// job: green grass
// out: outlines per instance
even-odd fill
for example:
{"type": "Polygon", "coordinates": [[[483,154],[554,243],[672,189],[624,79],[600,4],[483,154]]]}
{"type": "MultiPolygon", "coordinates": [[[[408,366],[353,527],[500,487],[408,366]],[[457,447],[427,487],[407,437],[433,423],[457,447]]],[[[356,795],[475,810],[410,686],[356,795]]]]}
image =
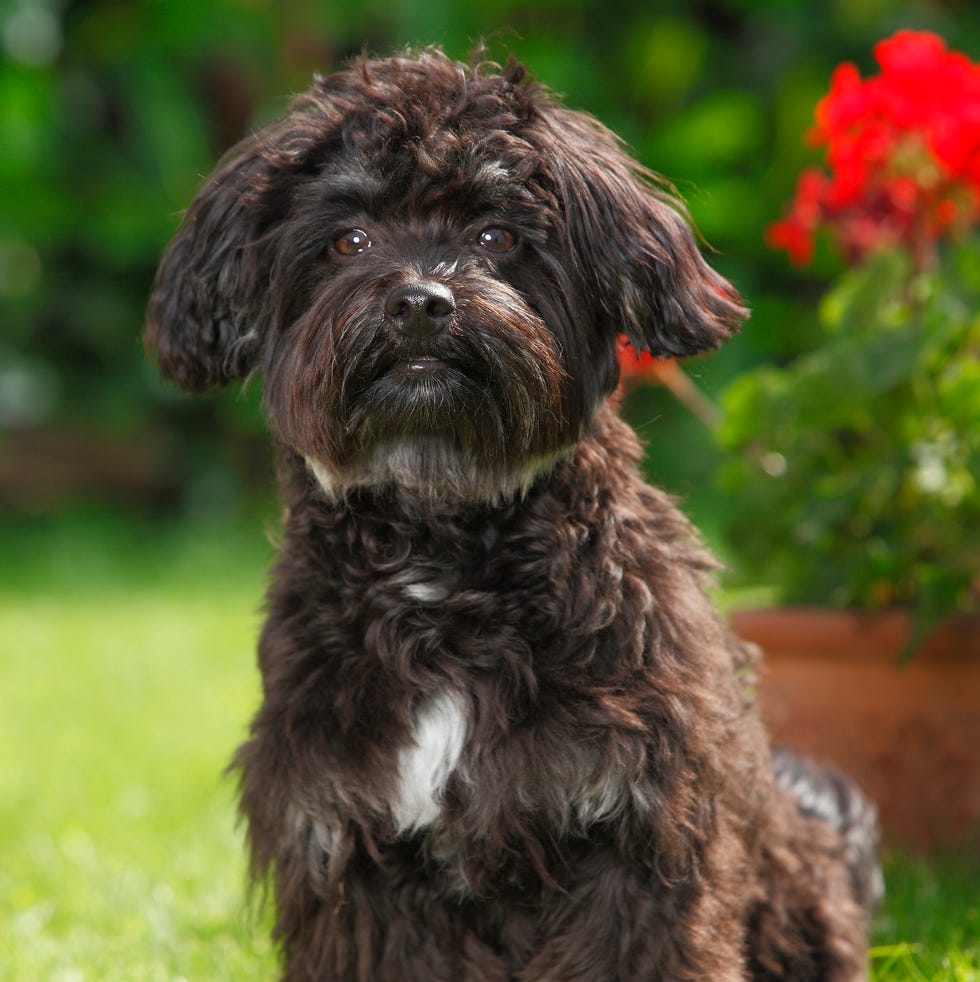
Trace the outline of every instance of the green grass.
{"type": "Polygon", "coordinates": [[[4,529],[4,551],[15,560],[5,564],[0,601],[0,856],[0,980],[252,980],[275,976],[268,925],[246,902],[241,837],[236,827],[233,780],[221,775],[259,697],[253,654],[263,579],[261,547],[249,552],[237,541],[208,540],[181,534],[146,540],[137,525],[69,523],[39,535],[4,529]]]}
{"type": "MultiPolygon", "coordinates": [[[[238,527],[154,531],[113,517],[92,515],[28,527],[0,526],[4,558],[0,584],[0,981],[259,980],[276,976],[267,913],[256,912],[247,901],[241,837],[235,821],[234,782],[221,774],[260,696],[253,655],[265,569],[270,553],[257,521],[238,527]]],[[[888,898],[876,924],[872,964],[876,980],[980,980],[980,862],[963,858],[928,862],[893,857],[887,860],[888,898]]]]}
{"type": "Polygon", "coordinates": [[[945,982],[978,982],[980,978],[980,856],[950,856],[929,861],[907,857],[885,856],[886,900],[876,918],[871,950],[873,978],[882,982],[941,980],[945,982]]]}

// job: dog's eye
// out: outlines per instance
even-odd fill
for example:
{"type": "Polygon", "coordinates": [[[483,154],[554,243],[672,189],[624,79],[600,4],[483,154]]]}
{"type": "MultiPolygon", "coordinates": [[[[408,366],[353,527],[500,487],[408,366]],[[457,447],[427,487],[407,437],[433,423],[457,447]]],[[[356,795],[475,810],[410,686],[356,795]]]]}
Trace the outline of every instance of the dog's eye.
{"type": "Polygon", "coordinates": [[[336,238],[333,244],[336,251],[345,256],[352,256],[360,254],[370,249],[373,245],[367,232],[361,229],[352,229],[343,233],[336,238]]]}
{"type": "Polygon", "coordinates": [[[517,241],[515,234],[505,228],[497,227],[488,227],[480,233],[478,241],[482,247],[491,252],[499,254],[510,252],[516,247],[517,241]]]}

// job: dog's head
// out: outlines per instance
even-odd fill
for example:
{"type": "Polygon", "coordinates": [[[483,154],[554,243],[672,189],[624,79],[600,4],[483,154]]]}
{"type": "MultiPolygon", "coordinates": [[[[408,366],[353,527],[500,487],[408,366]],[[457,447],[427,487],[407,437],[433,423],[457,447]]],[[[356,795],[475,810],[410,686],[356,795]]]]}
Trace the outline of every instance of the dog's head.
{"type": "Polygon", "coordinates": [[[635,348],[661,356],[689,355],[718,345],[745,316],[736,291],[705,263],[678,205],[656,180],[625,155],[615,137],[589,116],[567,109],[527,78],[524,67],[512,62],[502,70],[458,63],[431,49],[413,57],[358,61],[348,70],[318,80],[281,118],[229,152],[193,201],[161,264],[147,314],[147,339],[166,375],[193,392],[261,371],[267,415],[277,436],[305,457],[329,494],[366,484],[396,483],[438,494],[487,499],[522,488],[574,446],[617,381],[616,336],[625,331],[635,348]]]}

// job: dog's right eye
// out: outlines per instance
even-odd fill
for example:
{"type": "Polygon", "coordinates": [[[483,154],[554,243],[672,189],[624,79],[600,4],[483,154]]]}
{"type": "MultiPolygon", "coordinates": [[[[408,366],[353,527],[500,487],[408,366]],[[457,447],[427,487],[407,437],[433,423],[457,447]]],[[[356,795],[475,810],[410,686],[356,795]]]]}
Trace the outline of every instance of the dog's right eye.
{"type": "Polygon", "coordinates": [[[479,244],[487,251],[498,254],[503,254],[513,251],[517,244],[517,238],[513,232],[501,227],[492,226],[483,230],[478,237],[479,244]]]}
{"type": "Polygon", "coordinates": [[[361,229],[351,229],[338,236],[334,241],[334,249],[341,254],[347,256],[358,255],[365,252],[371,248],[373,244],[367,232],[361,229]]]}

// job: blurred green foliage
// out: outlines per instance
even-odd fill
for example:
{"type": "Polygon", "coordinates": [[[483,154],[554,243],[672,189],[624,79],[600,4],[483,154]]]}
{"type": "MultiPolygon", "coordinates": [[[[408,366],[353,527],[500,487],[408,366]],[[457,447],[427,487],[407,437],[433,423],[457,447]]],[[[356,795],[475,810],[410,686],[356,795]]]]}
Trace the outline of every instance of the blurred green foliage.
{"type": "MultiPolygon", "coordinates": [[[[597,0],[484,0],[479,4],[321,0],[221,0],[197,4],[165,0],[5,0],[0,6],[0,128],[0,456],[0,504],[31,512],[76,493],[143,495],[155,506],[225,510],[243,507],[249,488],[269,486],[255,389],[190,400],[159,382],[141,350],[142,311],[158,258],[195,189],[222,150],[284,109],[288,95],[365,48],[381,54],[402,46],[436,43],[460,58],[482,37],[500,61],[512,50],[573,106],[590,110],[627,139],[643,162],[676,182],[715,255],[715,264],[739,286],[755,313],[749,327],[724,352],[692,369],[708,392],[716,392],[744,366],[797,353],[814,337],[813,304],[835,260],[827,255],[808,272],[794,270],[763,245],[762,229],[782,211],[801,165],[812,158],[801,137],[834,65],[849,57],[867,69],[872,43],[901,26],[933,29],[967,53],[980,51],[980,25],[972,0],[718,0],[604,3],[597,0]],[[44,454],[71,461],[73,450],[98,472],[81,479],[69,465],[37,470],[44,454]]],[[[632,394],[627,411],[651,444],[650,475],[692,499],[696,513],[718,458],[710,439],[661,390],[632,394]]],[[[609,228],[610,237],[629,235],[629,228],[609,228]]]]}
{"type": "Polygon", "coordinates": [[[876,608],[905,604],[917,611],[916,640],[954,610],[976,611],[980,597],[976,577],[980,564],[980,378],[980,239],[976,235],[943,250],[937,266],[916,273],[907,251],[881,252],[841,277],[819,307],[825,335],[821,345],[785,366],[764,366],[737,379],[726,392],[719,436],[731,453],[724,471],[729,490],[742,503],[730,529],[741,560],[755,582],[780,583],[782,601],[876,608]]]}

